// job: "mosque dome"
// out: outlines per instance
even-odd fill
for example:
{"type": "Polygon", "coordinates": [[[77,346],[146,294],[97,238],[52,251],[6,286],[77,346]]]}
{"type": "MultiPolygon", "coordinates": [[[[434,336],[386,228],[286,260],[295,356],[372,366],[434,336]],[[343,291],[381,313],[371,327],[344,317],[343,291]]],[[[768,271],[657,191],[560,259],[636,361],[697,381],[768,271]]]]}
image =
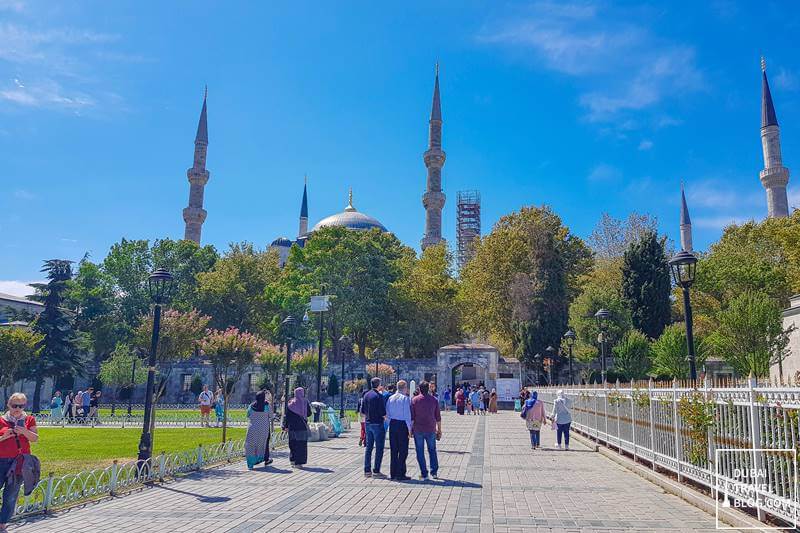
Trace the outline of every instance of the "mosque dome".
{"type": "Polygon", "coordinates": [[[285,237],[280,237],[271,242],[271,246],[284,247],[291,247],[293,243],[292,242],[291,240],[285,237]]]}
{"type": "Polygon", "coordinates": [[[324,227],[338,226],[353,230],[368,230],[373,228],[377,228],[384,232],[388,231],[384,225],[376,219],[355,209],[352,204],[352,189],[350,192],[348,205],[343,212],[329,216],[321,220],[312,228],[312,232],[324,227]]]}

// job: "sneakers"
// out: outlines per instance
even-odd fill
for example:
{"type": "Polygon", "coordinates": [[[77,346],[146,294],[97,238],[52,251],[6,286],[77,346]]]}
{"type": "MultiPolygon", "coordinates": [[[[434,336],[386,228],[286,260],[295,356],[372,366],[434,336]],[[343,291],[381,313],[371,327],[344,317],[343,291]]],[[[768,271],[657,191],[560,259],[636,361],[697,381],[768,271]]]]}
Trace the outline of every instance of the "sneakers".
{"type": "Polygon", "coordinates": [[[419,480],[423,481],[427,481],[428,479],[428,477],[427,476],[419,475],[419,480]]]}
{"type": "Polygon", "coordinates": [[[376,478],[385,479],[386,477],[387,476],[379,471],[373,471],[372,473],[372,477],[376,478]]]}
{"type": "Polygon", "coordinates": [[[432,473],[431,476],[434,480],[438,480],[439,478],[437,473],[432,473]]]}
{"type": "Polygon", "coordinates": [[[560,450],[562,448],[561,444],[557,444],[557,448],[560,450]]]}
{"type": "Polygon", "coordinates": [[[569,446],[567,445],[565,445],[565,450],[569,450],[569,446]]]}
{"type": "Polygon", "coordinates": [[[364,477],[366,478],[370,478],[372,477],[372,473],[368,471],[365,471],[364,473],[364,477]]]}
{"type": "Polygon", "coordinates": [[[265,466],[267,466],[273,463],[273,459],[269,458],[271,459],[269,459],[265,462],[265,466]]]}

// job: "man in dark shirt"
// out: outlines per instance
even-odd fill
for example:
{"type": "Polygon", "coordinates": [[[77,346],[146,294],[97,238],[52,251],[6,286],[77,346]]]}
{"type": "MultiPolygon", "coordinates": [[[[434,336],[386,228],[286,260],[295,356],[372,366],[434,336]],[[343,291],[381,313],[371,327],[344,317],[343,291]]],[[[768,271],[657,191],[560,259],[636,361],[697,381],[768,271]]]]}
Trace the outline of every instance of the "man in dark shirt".
{"type": "Polygon", "coordinates": [[[430,457],[430,474],[434,479],[438,479],[438,459],[436,449],[436,441],[441,438],[442,431],[440,410],[438,400],[429,393],[429,383],[423,380],[419,385],[420,394],[414,397],[411,402],[412,431],[414,438],[416,454],[420,469],[420,479],[425,480],[429,477],[424,452],[426,446],[430,457]]]}
{"type": "Polygon", "coordinates": [[[381,384],[381,379],[376,377],[371,380],[371,390],[364,395],[360,412],[365,416],[366,443],[364,465],[364,477],[385,477],[380,471],[385,440],[385,433],[384,422],[386,415],[386,405],[384,397],[378,390],[381,384]],[[371,470],[371,462],[373,447],[375,448],[374,466],[371,470]]]}

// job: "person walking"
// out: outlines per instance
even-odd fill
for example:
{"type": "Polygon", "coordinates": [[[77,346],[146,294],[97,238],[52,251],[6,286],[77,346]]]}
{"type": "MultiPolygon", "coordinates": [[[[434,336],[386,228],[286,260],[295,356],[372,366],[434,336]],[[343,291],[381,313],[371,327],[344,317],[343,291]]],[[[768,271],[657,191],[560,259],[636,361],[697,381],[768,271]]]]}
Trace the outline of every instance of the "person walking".
{"type": "Polygon", "coordinates": [[[201,427],[210,427],[209,420],[211,407],[214,397],[213,393],[209,392],[208,385],[204,384],[201,392],[198,396],[198,399],[201,417],[201,427]]]}
{"type": "Polygon", "coordinates": [[[376,377],[371,379],[371,390],[364,395],[361,409],[361,413],[365,418],[366,444],[364,462],[364,477],[385,477],[380,470],[383,454],[385,439],[384,421],[386,416],[386,404],[379,390],[381,383],[381,379],[376,377]],[[375,450],[374,464],[371,468],[371,462],[373,449],[375,450]]]}
{"type": "Polygon", "coordinates": [[[457,413],[459,415],[464,415],[465,407],[465,398],[463,390],[460,388],[458,388],[455,395],[455,401],[457,413]]]}
{"type": "Polygon", "coordinates": [[[452,392],[450,386],[448,386],[443,393],[442,403],[444,411],[449,411],[449,407],[452,400],[452,392]]]}
{"type": "Polygon", "coordinates": [[[82,396],[82,415],[84,422],[88,422],[89,413],[91,409],[91,403],[94,391],[94,387],[88,387],[82,396]]]}
{"type": "Polygon", "coordinates": [[[478,410],[481,400],[481,396],[477,389],[473,388],[469,396],[471,414],[475,415],[479,414],[478,410]]]}
{"type": "Polygon", "coordinates": [[[261,390],[256,395],[255,401],[248,407],[247,414],[249,421],[245,442],[245,453],[248,469],[252,470],[254,466],[262,462],[266,466],[272,463],[269,454],[270,426],[270,407],[267,402],[265,390],[261,390]]]}
{"type": "Polygon", "coordinates": [[[22,393],[15,393],[10,396],[7,404],[8,410],[0,419],[0,484],[3,488],[2,504],[0,508],[0,531],[6,531],[7,525],[14,513],[23,479],[20,473],[22,465],[17,463],[22,454],[31,454],[30,443],[37,442],[39,437],[37,431],[35,418],[24,411],[27,403],[27,397],[22,393]]]}
{"type": "Polygon", "coordinates": [[[419,385],[421,394],[412,399],[411,404],[412,431],[414,438],[416,455],[420,470],[420,480],[427,480],[429,471],[426,465],[425,452],[426,447],[430,458],[430,474],[433,479],[438,479],[438,458],[436,448],[436,441],[441,439],[442,434],[441,415],[438,403],[434,397],[429,394],[429,385],[427,381],[422,381],[419,385]]]}
{"type": "Polygon", "coordinates": [[[98,421],[99,402],[102,394],[102,390],[97,390],[92,393],[90,398],[89,409],[89,419],[93,421],[98,421]]]}
{"type": "Polygon", "coordinates": [[[571,414],[572,403],[570,398],[565,397],[563,389],[557,390],[557,396],[553,404],[553,409],[551,417],[556,424],[557,434],[557,446],[560,450],[563,436],[565,449],[569,451],[569,432],[572,419],[571,414]]]}
{"type": "Polygon", "coordinates": [[[214,398],[213,406],[215,414],[216,420],[216,427],[220,427],[222,425],[224,418],[224,397],[222,393],[222,389],[218,388],[214,398]]]}
{"type": "Polygon", "coordinates": [[[363,399],[365,392],[364,390],[361,390],[359,396],[357,407],[357,411],[360,424],[360,434],[359,447],[364,446],[366,442],[366,430],[365,423],[366,417],[362,413],[363,399]]]}
{"type": "Polygon", "coordinates": [[[67,418],[68,423],[74,419],[73,414],[73,408],[74,394],[71,390],[64,396],[63,416],[67,418]]]}
{"type": "Polygon", "coordinates": [[[388,398],[386,408],[386,415],[389,422],[390,464],[390,479],[400,481],[406,481],[410,479],[406,474],[407,470],[406,465],[408,453],[409,438],[411,434],[411,400],[408,395],[407,382],[401,379],[397,384],[397,392],[388,398]]]}
{"type": "Polygon", "coordinates": [[[498,396],[496,391],[497,390],[493,388],[489,396],[489,412],[495,414],[497,413],[497,406],[498,396]]]}
{"type": "Polygon", "coordinates": [[[529,397],[525,402],[524,407],[520,415],[526,422],[526,426],[530,434],[531,449],[536,450],[540,445],[540,434],[542,426],[546,421],[544,405],[543,402],[538,400],[538,393],[535,391],[529,393],[529,397]]]}
{"type": "Polygon", "coordinates": [[[294,397],[288,402],[288,409],[284,418],[283,430],[288,431],[290,455],[290,463],[292,467],[300,468],[307,463],[308,417],[311,416],[311,408],[309,402],[305,399],[304,390],[301,386],[294,390],[294,397]]]}
{"type": "Polygon", "coordinates": [[[53,398],[52,397],[50,405],[51,413],[51,420],[57,421],[61,419],[62,413],[62,407],[63,401],[60,391],[55,391],[53,398]]]}
{"type": "Polygon", "coordinates": [[[483,396],[483,399],[482,397],[483,402],[484,414],[486,414],[487,413],[489,409],[490,393],[488,389],[484,388],[482,392],[483,396]]]}

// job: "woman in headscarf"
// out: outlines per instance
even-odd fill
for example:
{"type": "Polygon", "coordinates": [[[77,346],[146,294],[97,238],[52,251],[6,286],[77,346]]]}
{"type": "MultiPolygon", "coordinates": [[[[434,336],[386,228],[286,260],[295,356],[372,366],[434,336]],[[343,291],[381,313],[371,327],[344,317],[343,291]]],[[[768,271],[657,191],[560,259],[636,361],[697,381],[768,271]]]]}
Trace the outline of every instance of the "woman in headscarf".
{"type": "Polygon", "coordinates": [[[528,393],[528,398],[525,403],[521,416],[526,422],[526,426],[530,433],[531,449],[537,449],[540,445],[540,433],[542,425],[546,422],[544,405],[542,401],[538,400],[538,394],[535,390],[528,393]]]}
{"type": "Polygon", "coordinates": [[[553,404],[553,409],[551,417],[556,425],[557,429],[557,446],[561,450],[562,434],[563,436],[566,450],[569,450],[569,433],[570,425],[572,420],[570,411],[572,404],[571,400],[565,396],[563,389],[557,390],[557,396],[553,404]]]}
{"type": "Polygon", "coordinates": [[[465,405],[465,398],[463,390],[460,388],[458,388],[455,395],[455,401],[458,415],[464,415],[465,405]]]}
{"type": "Polygon", "coordinates": [[[273,462],[269,455],[270,423],[270,407],[266,399],[266,391],[263,390],[257,393],[255,401],[248,407],[247,414],[249,421],[245,442],[245,452],[248,468],[251,469],[263,461],[266,466],[273,462]]]}
{"type": "Polygon", "coordinates": [[[497,404],[498,398],[497,393],[495,388],[494,387],[491,391],[489,399],[489,412],[492,413],[497,413],[497,404]]]}
{"type": "Polygon", "coordinates": [[[304,390],[301,386],[294,390],[294,396],[288,403],[288,409],[284,418],[283,429],[288,432],[288,437],[290,453],[290,462],[293,467],[300,467],[307,463],[307,451],[308,429],[307,419],[311,414],[311,408],[309,403],[304,396],[304,390]]]}

